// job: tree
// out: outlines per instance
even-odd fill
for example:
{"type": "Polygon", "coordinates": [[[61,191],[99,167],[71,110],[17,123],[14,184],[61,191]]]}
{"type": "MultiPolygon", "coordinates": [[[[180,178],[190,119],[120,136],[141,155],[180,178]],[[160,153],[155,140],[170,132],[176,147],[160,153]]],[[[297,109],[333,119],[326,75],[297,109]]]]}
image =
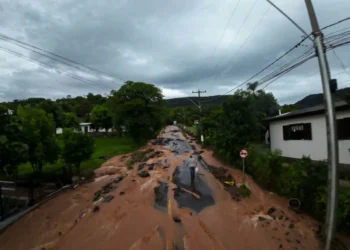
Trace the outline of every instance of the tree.
{"type": "Polygon", "coordinates": [[[100,128],[104,128],[106,131],[107,132],[110,127],[111,129],[112,125],[112,118],[109,113],[109,109],[107,106],[103,105],[96,105],[92,110],[90,118],[91,121],[94,125],[97,131],[100,128]]]}
{"type": "Polygon", "coordinates": [[[62,107],[57,103],[53,101],[49,100],[44,100],[39,104],[39,108],[43,109],[46,113],[47,114],[52,114],[53,118],[54,119],[56,128],[58,127],[62,128],[64,124],[64,113],[62,107]]]}
{"type": "Polygon", "coordinates": [[[290,112],[294,111],[299,110],[299,107],[294,104],[286,104],[281,107],[281,113],[283,113],[281,114],[290,112]]]}
{"type": "Polygon", "coordinates": [[[28,158],[28,146],[23,141],[22,127],[20,125],[16,116],[9,114],[7,108],[4,106],[0,105],[0,173],[4,173],[9,176],[17,176],[18,166],[22,163],[26,162],[28,158]]]}
{"type": "Polygon", "coordinates": [[[69,113],[64,113],[63,118],[63,126],[61,127],[66,128],[78,128],[79,126],[79,121],[76,115],[72,112],[67,112],[69,113]]]}
{"type": "Polygon", "coordinates": [[[259,84],[258,82],[254,82],[252,83],[247,83],[247,90],[254,92],[255,92],[259,84]]]}
{"type": "Polygon", "coordinates": [[[19,106],[17,112],[22,127],[23,137],[24,143],[28,145],[28,152],[29,162],[31,163],[32,167],[35,172],[41,172],[44,164],[47,163],[54,163],[58,159],[59,153],[59,147],[56,140],[55,135],[55,125],[52,114],[48,114],[42,109],[36,107],[26,106],[25,107],[19,106]]]}
{"type": "Polygon", "coordinates": [[[71,129],[64,129],[63,134],[63,142],[62,157],[65,162],[69,168],[71,174],[72,170],[71,169],[72,166],[76,167],[78,174],[80,174],[80,168],[81,162],[90,158],[93,152],[94,148],[94,141],[92,137],[86,134],[80,133],[76,133],[71,129]]]}
{"type": "Polygon", "coordinates": [[[165,122],[166,117],[165,114],[165,103],[160,89],[151,84],[140,82],[127,81],[119,90],[113,93],[108,102],[110,107],[114,125],[115,128],[120,128],[120,126],[124,125],[130,133],[134,140],[138,142],[151,138],[157,130],[159,130],[165,122]]]}

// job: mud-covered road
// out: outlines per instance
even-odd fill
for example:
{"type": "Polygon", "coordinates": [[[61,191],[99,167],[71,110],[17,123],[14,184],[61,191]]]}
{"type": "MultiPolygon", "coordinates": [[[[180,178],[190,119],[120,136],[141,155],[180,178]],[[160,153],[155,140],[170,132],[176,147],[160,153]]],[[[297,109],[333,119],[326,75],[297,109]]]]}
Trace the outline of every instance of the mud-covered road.
{"type": "Polygon", "coordinates": [[[141,150],[147,152],[146,162],[135,163],[132,170],[126,169],[126,163],[132,154],[114,157],[103,164],[101,168],[96,170],[97,179],[93,182],[81,185],[75,189],[66,191],[25,216],[0,235],[0,250],[7,250],[39,250],[48,249],[75,250],[79,249],[96,250],[128,250],[205,250],[209,249],[246,250],[302,249],[310,250],[320,249],[316,233],[318,226],[317,222],[305,215],[292,212],[288,208],[286,200],[263,190],[247,176],[246,185],[251,191],[251,195],[247,198],[242,197],[237,186],[224,185],[225,181],[229,182],[233,181],[239,186],[241,179],[241,172],[230,168],[216,160],[210,151],[202,150],[190,140],[185,139],[176,126],[168,126],[157,139],[152,141],[141,150]],[[192,153],[197,158],[199,154],[207,165],[200,164],[194,184],[191,184],[189,170],[184,163],[192,153]]]}

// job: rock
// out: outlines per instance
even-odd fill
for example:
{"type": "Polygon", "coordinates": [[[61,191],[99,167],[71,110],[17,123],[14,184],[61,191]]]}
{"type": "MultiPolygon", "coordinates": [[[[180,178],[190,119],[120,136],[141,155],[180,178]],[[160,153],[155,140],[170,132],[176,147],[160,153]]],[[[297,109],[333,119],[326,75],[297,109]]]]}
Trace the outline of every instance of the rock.
{"type": "Polygon", "coordinates": [[[283,219],[283,216],[279,216],[278,219],[281,220],[283,219]]]}
{"type": "Polygon", "coordinates": [[[148,170],[153,170],[154,168],[154,164],[149,164],[148,166],[148,170]]]}
{"type": "Polygon", "coordinates": [[[281,245],[280,243],[279,249],[282,249],[283,247],[282,243],[281,245]]]}
{"type": "Polygon", "coordinates": [[[94,212],[94,213],[99,211],[100,210],[99,206],[95,206],[92,211],[94,212]]]}
{"type": "Polygon", "coordinates": [[[137,181],[133,179],[132,182],[133,182],[137,181]]]}
{"type": "Polygon", "coordinates": [[[173,220],[177,223],[181,223],[181,219],[178,217],[177,216],[173,216],[173,220]]]}
{"type": "Polygon", "coordinates": [[[272,217],[273,213],[277,210],[273,207],[271,207],[270,209],[269,207],[267,214],[272,217]]]}
{"type": "Polygon", "coordinates": [[[95,192],[94,196],[93,201],[97,201],[101,196],[102,191],[100,189],[99,191],[95,192]]]}
{"type": "Polygon", "coordinates": [[[62,232],[57,233],[59,234],[60,237],[62,234],[62,232]]]}
{"type": "Polygon", "coordinates": [[[145,164],[146,163],[143,163],[138,166],[138,171],[140,171],[144,168],[145,164]]]}
{"type": "Polygon", "coordinates": [[[267,219],[265,218],[261,216],[260,216],[257,218],[261,221],[265,221],[267,219]]]}
{"type": "Polygon", "coordinates": [[[139,172],[139,176],[143,178],[149,177],[150,175],[148,171],[141,171],[143,172],[139,172]]]}
{"type": "Polygon", "coordinates": [[[289,232],[286,232],[285,235],[289,235],[289,232]]]}
{"type": "Polygon", "coordinates": [[[125,176],[123,175],[120,176],[113,181],[116,183],[118,183],[123,180],[125,176]]]}
{"type": "Polygon", "coordinates": [[[115,198],[114,197],[113,195],[109,195],[105,197],[103,201],[104,203],[108,203],[115,198]]]}
{"type": "Polygon", "coordinates": [[[118,193],[121,195],[124,195],[126,193],[122,191],[123,192],[118,193]]]}
{"type": "Polygon", "coordinates": [[[292,228],[290,229],[294,228],[294,224],[292,222],[289,226],[289,228],[292,228]]]}

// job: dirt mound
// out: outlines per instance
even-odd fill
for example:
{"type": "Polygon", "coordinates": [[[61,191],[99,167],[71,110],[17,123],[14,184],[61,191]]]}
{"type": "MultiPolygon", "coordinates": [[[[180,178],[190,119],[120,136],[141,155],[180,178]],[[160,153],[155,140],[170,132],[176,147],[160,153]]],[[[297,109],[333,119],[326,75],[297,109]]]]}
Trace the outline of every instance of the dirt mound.
{"type": "Polygon", "coordinates": [[[105,175],[109,175],[124,174],[127,172],[127,168],[124,166],[104,166],[99,168],[95,170],[94,169],[95,175],[96,177],[100,177],[105,175]]]}

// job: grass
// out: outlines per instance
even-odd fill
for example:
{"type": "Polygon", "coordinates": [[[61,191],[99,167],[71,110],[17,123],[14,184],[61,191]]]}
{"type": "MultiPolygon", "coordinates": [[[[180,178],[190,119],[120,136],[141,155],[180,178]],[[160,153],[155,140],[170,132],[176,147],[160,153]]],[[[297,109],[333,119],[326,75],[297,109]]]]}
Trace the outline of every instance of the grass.
{"type": "Polygon", "coordinates": [[[184,129],[194,134],[195,135],[197,135],[198,130],[197,127],[186,127],[186,129],[184,129]]]}
{"type": "MultiPolygon", "coordinates": [[[[140,146],[133,142],[132,138],[126,137],[99,137],[95,139],[95,148],[94,152],[89,160],[82,162],[80,169],[82,173],[87,170],[92,170],[98,168],[105,160],[99,157],[109,158],[116,155],[125,154],[137,150],[140,146]]],[[[62,166],[64,166],[64,163],[62,159],[60,159],[53,164],[46,164],[43,169],[43,173],[51,173],[61,171],[62,166]]],[[[33,172],[31,165],[28,163],[19,166],[19,176],[27,175],[33,172]]]]}
{"type": "Polygon", "coordinates": [[[243,197],[249,197],[251,193],[251,191],[244,185],[242,185],[238,188],[243,197]]]}

